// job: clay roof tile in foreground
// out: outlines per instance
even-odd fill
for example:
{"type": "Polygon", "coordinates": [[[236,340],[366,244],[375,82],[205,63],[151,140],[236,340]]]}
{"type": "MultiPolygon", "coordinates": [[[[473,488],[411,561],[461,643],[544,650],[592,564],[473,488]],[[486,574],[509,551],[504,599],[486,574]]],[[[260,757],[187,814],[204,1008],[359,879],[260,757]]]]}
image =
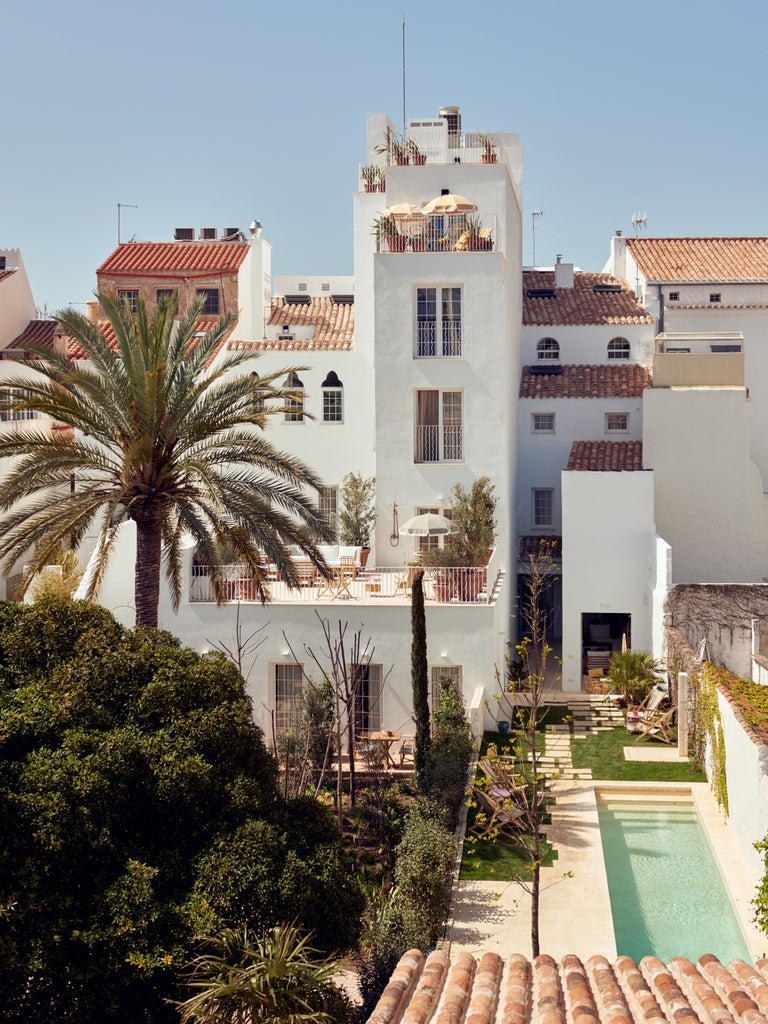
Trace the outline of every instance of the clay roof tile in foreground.
{"type": "Polygon", "coordinates": [[[572,471],[604,472],[643,471],[642,441],[576,441],[572,445],[566,469],[572,471]]]}
{"type": "Polygon", "coordinates": [[[97,270],[97,275],[174,276],[194,275],[201,276],[223,273],[234,273],[238,271],[250,249],[249,243],[231,242],[191,243],[179,242],[151,243],[145,242],[121,243],[97,270]]]}
{"type": "Polygon", "coordinates": [[[477,958],[463,951],[450,958],[443,952],[433,952],[426,958],[419,950],[410,950],[402,957],[367,1024],[566,1024],[710,1024],[717,1021],[733,1024],[763,1024],[768,1016],[768,960],[762,958],[753,966],[735,959],[725,967],[710,953],[693,962],[677,956],[667,964],[649,955],[637,964],[629,956],[619,956],[612,962],[600,955],[583,961],[573,954],[558,960],[543,954],[532,961],[517,953],[504,958],[492,952],[477,958]]]}
{"type": "Polygon", "coordinates": [[[579,325],[617,325],[652,324],[653,320],[645,311],[627,282],[615,278],[608,274],[575,271],[573,288],[554,288],[555,271],[528,270],[523,272],[523,324],[528,325],[560,326],[579,325]]]}
{"type": "Polygon", "coordinates": [[[627,247],[646,279],[651,282],[723,282],[768,283],[768,237],[646,237],[627,240],[627,247]]]}
{"type": "Polygon", "coordinates": [[[610,364],[564,364],[557,367],[544,365],[524,366],[521,377],[520,398],[603,398],[640,397],[644,389],[651,386],[652,376],[650,368],[631,363],[610,364]]]}
{"type": "Polygon", "coordinates": [[[310,339],[264,339],[257,341],[232,341],[229,348],[268,351],[350,350],[354,346],[354,305],[349,302],[336,302],[330,297],[312,297],[308,303],[287,303],[283,297],[272,298],[271,314],[267,322],[270,326],[287,326],[292,329],[311,327],[315,329],[310,339]]]}

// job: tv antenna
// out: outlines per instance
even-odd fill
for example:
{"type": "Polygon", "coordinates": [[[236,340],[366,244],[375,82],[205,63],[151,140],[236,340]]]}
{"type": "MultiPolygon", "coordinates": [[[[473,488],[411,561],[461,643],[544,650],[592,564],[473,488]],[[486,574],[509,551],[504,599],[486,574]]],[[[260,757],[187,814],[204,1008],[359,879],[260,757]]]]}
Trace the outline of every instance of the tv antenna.
{"type": "Polygon", "coordinates": [[[645,211],[641,212],[633,213],[632,222],[635,232],[635,236],[637,239],[640,229],[647,230],[647,216],[645,211]]]}
{"type": "Polygon", "coordinates": [[[137,204],[128,204],[117,202],[117,244],[120,245],[121,241],[121,208],[138,208],[137,204]]]}
{"type": "Polygon", "coordinates": [[[531,212],[532,226],[532,264],[534,268],[536,265],[535,229],[536,220],[543,215],[543,211],[539,209],[536,209],[531,212]]]}

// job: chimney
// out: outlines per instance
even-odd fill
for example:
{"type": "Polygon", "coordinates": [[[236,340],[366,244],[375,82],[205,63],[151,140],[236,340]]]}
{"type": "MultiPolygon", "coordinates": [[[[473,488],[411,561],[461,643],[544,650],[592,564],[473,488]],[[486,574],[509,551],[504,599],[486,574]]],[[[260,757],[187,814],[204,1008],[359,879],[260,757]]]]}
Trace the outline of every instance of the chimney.
{"type": "Polygon", "coordinates": [[[611,242],[611,253],[608,264],[605,269],[609,272],[616,278],[622,280],[627,279],[627,241],[622,235],[621,231],[617,230],[611,242]]]}
{"type": "Polygon", "coordinates": [[[574,284],[574,268],[572,263],[563,263],[561,253],[556,256],[555,273],[555,287],[565,289],[573,288],[574,284]]]}

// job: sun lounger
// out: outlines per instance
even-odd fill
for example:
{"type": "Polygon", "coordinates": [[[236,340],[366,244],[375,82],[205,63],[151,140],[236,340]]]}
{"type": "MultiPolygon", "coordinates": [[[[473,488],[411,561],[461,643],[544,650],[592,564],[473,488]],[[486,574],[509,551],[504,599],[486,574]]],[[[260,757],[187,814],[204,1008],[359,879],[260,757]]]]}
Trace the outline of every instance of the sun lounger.
{"type": "Polygon", "coordinates": [[[672,744],[676,741],[676,729],[674,721],[675,713],[675,707],[665,711],[654,711],[646,712],[641,720],[636,739],[639,739],[643,736],[652,736],[665,743],[672,744]]]}

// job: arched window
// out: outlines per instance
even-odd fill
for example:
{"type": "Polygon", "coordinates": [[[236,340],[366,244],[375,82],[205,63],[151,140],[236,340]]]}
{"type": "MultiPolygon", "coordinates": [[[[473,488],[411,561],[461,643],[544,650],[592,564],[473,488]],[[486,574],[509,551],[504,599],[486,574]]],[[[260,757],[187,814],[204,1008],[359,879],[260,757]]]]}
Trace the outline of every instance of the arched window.
{"type": "Polygon", "coordinates": [[[304,401],[303,390],[304,386],[295,371],[291,371],[286,378],[285,383],[285,387],[297,392],[293,397],[286,398],[285,407],[286,407],[285,418],[285,422],[303,422],[303,417],[304,401]]]}
{"type": "Polygon", "coordinates": [[[336,423],[343,423],[343,384],[332,369],[322,383],[323,422],[336,423]]]}
{"type": "Polygon", "coordinates": [[[560,349],[559,344],[555,338],[547,337],[540,340],[537,345],[537,359],[540,361],[559,361],[560,355],[560,349]]]}
{"type": "Polygon", "coordinates": [[[254,386],[255,388],[253,400],[253,412],[257,414],[265,411],[265,401],[263,395],[265,393],[259,390],[259,374],[255,372],[251,372],[250,376],[253,380],[254,386]]]}
{"type": "Polygon", "coordinates": [[[607,347],[607,356],[609,360],[628,360],[630,357],[630,342],[625,338],[621,337],[617,337],[610,340],[607,347]]]}

